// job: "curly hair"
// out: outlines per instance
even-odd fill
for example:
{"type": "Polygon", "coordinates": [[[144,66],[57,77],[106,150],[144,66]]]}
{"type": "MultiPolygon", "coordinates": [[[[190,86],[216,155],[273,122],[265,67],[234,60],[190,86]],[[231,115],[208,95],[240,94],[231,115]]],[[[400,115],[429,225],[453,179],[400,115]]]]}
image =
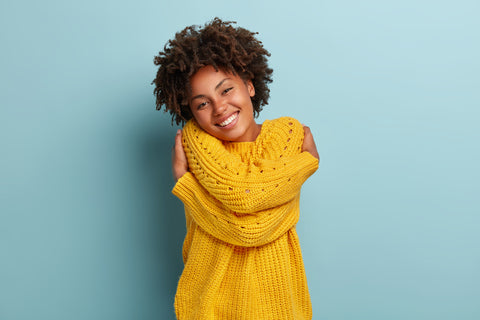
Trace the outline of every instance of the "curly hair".
{"type": "Polygon", "coordinates": [[[271,55],[263,46],[262,42],[255,38],[256,32],[252,32],[243,28],[231,26],[237,22],[229,21],[223,21],[216,17],[210,22],[205,24],[203,28],[195,25],[187,27],[180,32],[176,33],[175,38],[168,41],[164,48],[154,59],[154,64],[159,66],[156,77],[151,84],[155,84],[154,94],[156,98],[156,109],[161,110],[164,104],[165,112],[169,112],[176,124],[184,123],[193,117],[188,103],[189,87],[189,79],[201,68],[208,65],[213,66],[218,71],[219,69],[239,76],[245,81],[251,80],[255,90],[255,96],[251,97],[255,118],[268,102],[270,91],[268,84],[272,82],[272,69],[268,67],[267,58],[271,55]]]}

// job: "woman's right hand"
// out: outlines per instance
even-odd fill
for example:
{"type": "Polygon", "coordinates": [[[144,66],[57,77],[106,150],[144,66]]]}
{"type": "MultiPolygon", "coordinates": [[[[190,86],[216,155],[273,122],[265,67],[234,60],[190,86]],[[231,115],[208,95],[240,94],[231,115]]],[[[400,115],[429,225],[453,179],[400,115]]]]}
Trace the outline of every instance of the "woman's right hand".
{"type": "Polygon", "coordinates": [[[188,164],[185,152],[183,148],[182,141],[182,132],[179,128],[175,137],[175,145],[172,151],[172,170],[173,176],[176,183],[188,170],[188,164]]]}
{"type": "Polygon", "coordinates": [[[304,139],[303,143],[302,150],[308,152],[313,156],[318,159],[319,159],[319,155],[310,129],[308,126],[304,126],[304,139]]]}

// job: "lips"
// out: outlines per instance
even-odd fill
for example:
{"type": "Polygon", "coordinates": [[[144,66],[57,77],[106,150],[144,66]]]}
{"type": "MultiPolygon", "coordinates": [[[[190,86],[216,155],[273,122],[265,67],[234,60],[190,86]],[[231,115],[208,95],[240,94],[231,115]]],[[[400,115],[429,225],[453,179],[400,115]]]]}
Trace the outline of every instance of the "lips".
{"type": "Polygon", "coordinates": [[[224,127],[225,127],[231,123],[237,118],[239,113],[237,112],[235,112],[235,113],[228,117],[228,118],[217,124],[217,126],[224,127]]]}

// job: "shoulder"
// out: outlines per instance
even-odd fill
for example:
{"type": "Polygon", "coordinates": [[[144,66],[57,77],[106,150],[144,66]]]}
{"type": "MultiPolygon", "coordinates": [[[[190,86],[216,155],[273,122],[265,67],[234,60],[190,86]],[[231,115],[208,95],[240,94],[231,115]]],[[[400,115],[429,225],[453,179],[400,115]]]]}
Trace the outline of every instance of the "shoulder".
{"type": "Polygon", "coordinates": [[[264,147],[270,146],[269,147],[279,150],[284,155],[289,155],[299,153],[301,152],[301,147],[303,143],[304,133],[303,125],[296,119],[292,117],[281,117],[273,120],[268,120],[264,122],[268,133],[265,138],[265,143],[264,147]]]}
{"type": "Polygon", "coordinates": [[[193,118],[187,121],[182,129],[183,132],[187,134],[193,134],[199,130],[200,128],[196,121],[193,118]]]}
{"type": "Polygon", "coordinates": [[[295,131],[300,131],[303,135],[303,125],[296,119],[292,117],[281,117],[270,121],[271,126],[275,129],[273,130],[289,132],[290,134],[290,130],[295,131]]]}
{"type": "Polygon", "coordinates": [[[204,152],[206,149],[208,153],[209,152],[217,150],[223,147],[222,142],[218,139],[209,134],[202,129],[194,119],[190,119],[184,126],[182,130],[182,142],[184,147],[186,151],[190,150],[194,150],[197,152],[204,152]]]}
{"type": "Polygon", "coordinates": [[[299,138],[303,139],[304,133],[303,125],[296,119],[291,117],[281,117],[276,119],[268,121],[269,128],[275,135],[279,135],[287,137],[291,139],[299,138]]]}

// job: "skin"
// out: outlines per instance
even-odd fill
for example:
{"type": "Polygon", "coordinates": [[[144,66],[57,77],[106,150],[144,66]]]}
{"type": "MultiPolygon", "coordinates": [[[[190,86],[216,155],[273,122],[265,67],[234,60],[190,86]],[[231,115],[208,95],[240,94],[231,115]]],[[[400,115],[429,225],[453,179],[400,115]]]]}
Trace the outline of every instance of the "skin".
{"type": "MultiPolygon", "coordinates": [[[[216,71],[212,66],[206,66],[197,71],[190,79],[191,92],[189,102],[190,108],[194,117],[202,129],[220,140],[238,142],[255,141],[261,129],[261,125],[257,124],[254,119],[251,97],[255,96],[255,90],[251,81],[244,81],[241,77],[220,70],[216,71]]],[[[182,144],[182,131],[178,129],[175,139],[175,144],[172,155],[172,170],[175,181],[182,177],[188,170],[187,160],[182,144]]],[[[315,158],[320,159],[309,127],[304,126],[305,135],[302,150],[311,153],[315,158]]]]}
{"type": "Polygon", "coordinates": [[[212,66],[205,66],[196,72],[190,79],[191,90],[189,103],[192,114],[202,129],[220,140],[234,142],[243,142],[254,141],[260,132],[261,126],[256,123],[253,114],[253,107],[251,99],[255,94],[255,90],[251,81],[244,81],[240,76],[221,70],[216,71],[212,66]]]}

